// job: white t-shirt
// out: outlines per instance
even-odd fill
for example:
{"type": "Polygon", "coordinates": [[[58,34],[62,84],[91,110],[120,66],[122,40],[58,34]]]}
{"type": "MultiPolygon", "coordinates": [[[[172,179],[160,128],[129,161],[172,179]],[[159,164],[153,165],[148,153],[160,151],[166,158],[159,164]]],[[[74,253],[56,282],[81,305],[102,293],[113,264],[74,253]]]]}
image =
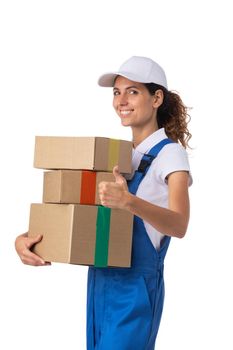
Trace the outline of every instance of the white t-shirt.
{"type": "MultiPolygon", "coordinates": [[[[168,208],[168,186],[165,178],[171,173],[177,171],[188,171],[190,175],[189,185],[191,185],[192,181],[187,153],[185,149],[179,143],[172,143],[164,146],[152,163],[146,175],[141,182],[138,188],[136,195],[145,200],[161,207],[168,208]]],[[[167,137],[163,127],[152,134],[144,140],[133,150],[132,165],[134,173],[137,169],[144,154],[148,152],[151,148],[162,140],[167,137]]],[[[159,249],[161,240],[165,236],[150,225],[144,221],[145,228],[152,243],[156,249],[159,249]]]]}

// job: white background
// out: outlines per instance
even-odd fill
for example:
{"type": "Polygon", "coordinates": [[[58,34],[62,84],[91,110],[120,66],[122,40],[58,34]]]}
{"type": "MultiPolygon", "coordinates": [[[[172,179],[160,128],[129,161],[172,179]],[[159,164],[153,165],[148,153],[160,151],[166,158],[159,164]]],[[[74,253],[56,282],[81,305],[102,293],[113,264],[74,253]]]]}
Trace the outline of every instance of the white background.
{"type": "Polygon", "coordinates": [[[122,127],[112,108],[112,90],[98,87],[96,82],[99,74],[116,68],[132,55],[148,56],[159,62],[165,69],[170,89],[178,90],[186,105],[193,107],[191,127],[193,151],[189,151],[194,183],[190,191],[192,209],[189,229],[186,237],[182,240],[174,239],[167,257],[165,273],[166,285],[166,301],[157,343],[157,350],[233,349],[232,328],[232,266],[232,191],[230,166],[232,161],[232,122],[232,50],[232,18],[229,1],[133,0],[66,1],[2,0],[0,6],[0,106],[1,222],[0,245],[0,349],[54,349],[85,350],[86,267],[56,264],[49,267],[35,268],[22,265],[14,250],[14,240],[17,235],[27,230],[30,202],[41,202],[42,188],[42,171],[33,168],[34,135],[61,135],[106,136],[127,139],[131,138],[130,130],[122,127]]]}

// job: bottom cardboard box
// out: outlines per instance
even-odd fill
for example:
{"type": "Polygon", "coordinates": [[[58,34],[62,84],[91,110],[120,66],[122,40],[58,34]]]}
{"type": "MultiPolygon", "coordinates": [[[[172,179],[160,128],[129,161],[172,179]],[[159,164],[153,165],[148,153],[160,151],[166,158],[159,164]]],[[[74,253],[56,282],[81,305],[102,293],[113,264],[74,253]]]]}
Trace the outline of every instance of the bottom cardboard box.
{"type": "Polygon", "coordinates": [[[75,204],[31,204],[29,226],[29,237],[39,234],[43,235],[42,240],[34,246],[33,251],[40,256],[46,261],[68,263],[86,265],[93,265],[99,267],[105,267],[109,266],[118,267],[130,267],[131,261],[131,254],[133,223],[133,215],[126,211],[119,209],[112,209],[101,206],[95,206],[75,204]]]}

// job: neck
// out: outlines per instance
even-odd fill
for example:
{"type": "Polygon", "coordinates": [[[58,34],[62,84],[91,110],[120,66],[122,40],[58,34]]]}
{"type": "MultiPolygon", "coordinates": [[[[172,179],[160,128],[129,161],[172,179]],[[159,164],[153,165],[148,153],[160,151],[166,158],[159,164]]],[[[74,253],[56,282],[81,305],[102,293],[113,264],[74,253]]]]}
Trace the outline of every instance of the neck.
{"type": "Polygon", "coordinates": [[[138,130],[133,129],[132,131],[133,141],[133,147],[135,148],[144,140],[153,133],[158,130],[158,127],[154,127],[156,128],[145,130],[138,130]]]}

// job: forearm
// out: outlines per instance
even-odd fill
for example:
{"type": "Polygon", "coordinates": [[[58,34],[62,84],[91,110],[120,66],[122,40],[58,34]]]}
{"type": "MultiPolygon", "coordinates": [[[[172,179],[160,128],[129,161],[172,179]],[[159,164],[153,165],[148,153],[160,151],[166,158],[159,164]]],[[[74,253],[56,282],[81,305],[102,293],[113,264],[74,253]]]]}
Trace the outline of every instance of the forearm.
{"type": "Polygon", "coordinates": [[[125,204],[125,209],[129,211],[133,214],[139,217],[148,223],[160,232],[167,235],[176,237],[181,238],[185,235],[187,228],[188,223],[188,219],[187,215],[184,215],[180,213],[167,208],[163,208],[148,202],[128,192],[127,197],[125,204]]]}
{"type": "Polygon", "coordinates": [[[189,177],[187,172],[181,171],[170,174],[168,178],[168,209],[155,205],[134,195],[129,192],[125,179],[115,170],[113,173],[115,174],[116,182],[101,182],[99,185],[99,193],[101,204],[111,208],[117,208],[127,210],[144,220],[156,229],[163,234],[181,238],[185,235],[187,229],[189,218],[189,206],[188,185],[189,177]]]}

